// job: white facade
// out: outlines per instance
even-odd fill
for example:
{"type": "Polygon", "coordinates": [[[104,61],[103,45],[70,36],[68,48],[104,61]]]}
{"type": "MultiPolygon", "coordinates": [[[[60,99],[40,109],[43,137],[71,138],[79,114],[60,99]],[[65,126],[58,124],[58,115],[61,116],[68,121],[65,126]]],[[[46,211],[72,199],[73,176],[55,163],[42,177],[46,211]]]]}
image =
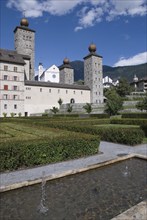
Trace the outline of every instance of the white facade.
{"type": "Polygon", "coordinates": [[[0,65],[0,117],[3,117],[5,112],[10,118],[11,114],[12,113],[18,116],[19,112],[23,117],[24,115],[24,70],[24,65],[14,64],[7,64],[3,62],[1,62],[0,65]]]}
{"type": "Polygon", "coordinates": [[[75,103],[86,103],[86,102],[90,103],[90,90],[89,88],[85,86],[73,85],[63,85],[56,83],[50,83],[32,82],[26,81],[25,84],[25,115],[28,115],[36,113],[43,113],[45,110],[50,109],[54,106],[59,108],[58,100],[61,98],[63,100],[63,104],[70,103],[71,103],[73,99],[75,103]],[[37,93],[37,98],[36,96],[37,93]]]}
{"type": "Polygon", "coordinates": [[[110,88],[112,86],[116,86],[120,83],[119,82],[118,80],[114,81],[109,77],[107,76],[103,78],[103,88],[110,88]]]}
{"type": "Polygon", "coordinates": [[[38,77],[38,81],[49,82],[59,83],[59,69],[56,65],[52,65],[52,66],[45,70],[44,69],[42,64],[40,64],[38,68],[38,74],[39,72],[38,77]]]}

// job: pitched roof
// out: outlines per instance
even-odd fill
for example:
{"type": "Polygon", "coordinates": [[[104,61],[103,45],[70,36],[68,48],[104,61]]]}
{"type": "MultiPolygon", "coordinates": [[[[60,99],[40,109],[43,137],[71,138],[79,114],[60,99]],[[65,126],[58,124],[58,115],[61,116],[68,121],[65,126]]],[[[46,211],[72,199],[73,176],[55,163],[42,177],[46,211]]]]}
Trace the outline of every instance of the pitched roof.
{"type": "Polygon", "coordinates": [[[20,64],[24,65],[25,64],[24,59],[30,59],[29,56],[25,55],[18,54],[16,51],[10,50],[0,49],[0,61],[11,63],[20,64]]]}
{"type": "Polygon", "coordinates": [[[73,69],[71,65],[69,64],[62,64],[62,65],[58,67],[60,71],[61,70],[65,68],[72,69],[73,69]]]}
{"type": "Polygon", "coordinates": [[[49,82],[35,81],[25,81],[25,85],[29,86],[33,86],[48,87],[62,88],[69,89],[74,89],[85,90],[89,90],[91,89],[87,86],[83,85],[71,84],[72,85],[68,84],[53,83],[49,82]]]}
{"type": "Polygon", "coordinates": [[[14,30],[14,34],[18,28],[24,30],[31,31],[32,32],[36,32],[36,31],[31,29],[27,27],[23,27],[25,26],[21,27],[23,26],[17,26],[14,30]]]}
{"type": "Polygon", "coordinates": [[[86,59],[92,56],[94,56],[98,57],[103,58],[102,56],[97,54],[94,52],[90,52],[88,55],[83,58],[84,59],[86,59]]]}

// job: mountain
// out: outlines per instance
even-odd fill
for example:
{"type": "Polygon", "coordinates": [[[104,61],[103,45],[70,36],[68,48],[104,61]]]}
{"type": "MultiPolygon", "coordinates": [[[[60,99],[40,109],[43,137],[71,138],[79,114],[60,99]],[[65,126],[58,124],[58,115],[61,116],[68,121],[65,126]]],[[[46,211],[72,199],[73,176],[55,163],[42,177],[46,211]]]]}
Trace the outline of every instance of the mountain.
{"type": "MultiPolygon", "coordinates": [[[[103,65],[103,77],[108,76],[112,79],[115,80],[121,78],[119,77],[123,77],[126,78],[130,83],[133,79],[134,75],[135,75],[140,79],[144,77],[146,77],[147,73],[147,63],[144,64],[143,64],[132,66],[114,67],[108,66],[107,65],[103,65]]],[[[80,80],[84,80],[84,62],[78,60],[76,61],[71,62],[71,65],[74,69],[74,80],[76,81],[80,80]]]]}

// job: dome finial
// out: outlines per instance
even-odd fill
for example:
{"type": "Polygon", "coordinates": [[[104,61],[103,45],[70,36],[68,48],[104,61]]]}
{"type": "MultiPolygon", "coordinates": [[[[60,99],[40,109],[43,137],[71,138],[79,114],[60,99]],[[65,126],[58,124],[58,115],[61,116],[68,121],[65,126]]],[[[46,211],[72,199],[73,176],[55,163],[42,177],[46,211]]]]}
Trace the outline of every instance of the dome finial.
{"type": "Polygon", "coordinates": [[[24,15],[24,18],[21,19],[20,24],[22,26],[28,27],[29,26],[29,22],[28,21],[25,17],[24,15]]]}
{"type": "Polygon", "coordinates": [[[90,44],[88,50],[89,48],[90,53],[95,52],[96,52],[96,45],[93,43],[90,44]]]}
{"type": "Polygon", "coordinates": [[[64,58],[63,62],[64,66],[65,64],[69,64],[70,62],[71,61],[67,58],[64,58]]]}

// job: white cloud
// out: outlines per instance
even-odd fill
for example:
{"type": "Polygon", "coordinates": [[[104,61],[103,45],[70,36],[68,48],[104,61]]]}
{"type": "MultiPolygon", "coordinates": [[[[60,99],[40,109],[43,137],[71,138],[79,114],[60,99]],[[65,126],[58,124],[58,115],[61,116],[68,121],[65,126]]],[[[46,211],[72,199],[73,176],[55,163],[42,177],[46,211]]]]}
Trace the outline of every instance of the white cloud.
{"type": "Polygon", "coordinates": [[[128,58],[121,57],[119,61],[114,64],[114,67],[121,66],[126,66],[137,65],[142,64],[147,62],[147,52],[144,52],[140,53],[132,57],[128,58]]]}
{"type": "Polygon", "coordinates": [[[111,21],[118,17],[123,16],[142,16],[146,14],[147,12],[146,4],[146,0],[108,0],[110,1],[102,0],[8,0],[7,5],[7,7],[12,8],[14,8],[23,13],[25,10],[25,16],[28,17],[37,17],[42,16],[45,11],[51,15],[61,16],[72,12],[75,8],[77,8],[78,12],[76,10],[76,12],[78,19],[78,24],[76,28],[75,27],[75,31],[95,25],[95,24],[104,20],[109,21],[111,21]]]}
{"type": "Polygon", "coordinates": [[[76,32],[83,29],[83,27],[79,26],[78,26],[73,30],[76,32]]]}

